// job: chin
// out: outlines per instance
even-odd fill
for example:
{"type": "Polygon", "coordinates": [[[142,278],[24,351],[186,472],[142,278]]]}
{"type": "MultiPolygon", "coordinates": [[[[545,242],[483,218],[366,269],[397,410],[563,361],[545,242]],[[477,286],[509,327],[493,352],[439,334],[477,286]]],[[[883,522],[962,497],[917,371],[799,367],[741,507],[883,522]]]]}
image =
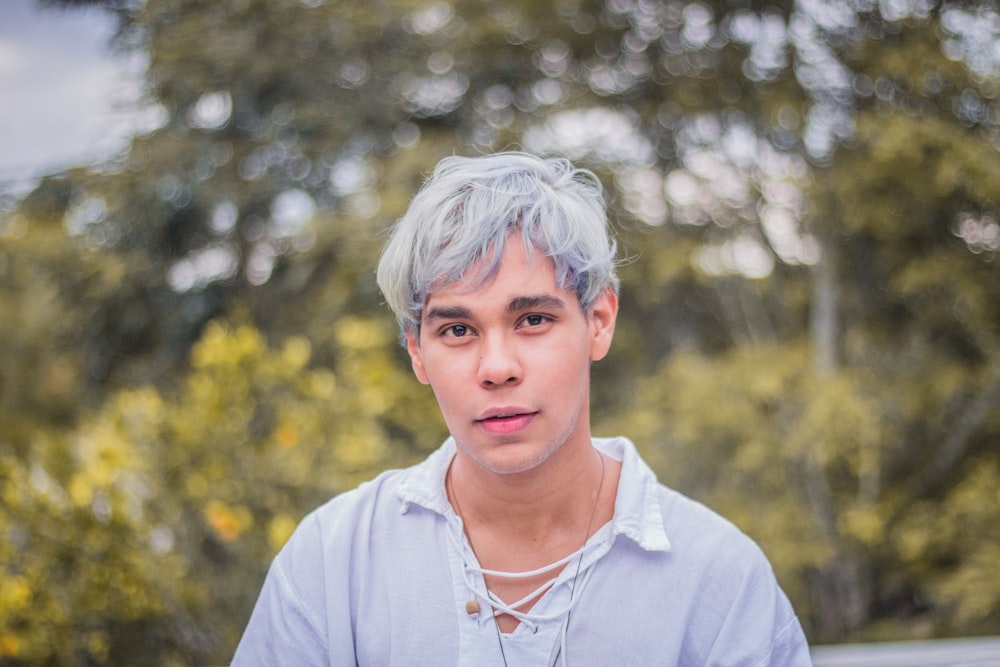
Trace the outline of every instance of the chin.
{"type": "Polygon", "coordinates": [[[458,444],[460,451],[484,470],[488,472],[500,475],[509,475],[525,472],[533,469],[546,462],[559,448],[559,444],[540,449],[538,445],[519,445],[515,444],[503,445],[496,447],[487,455],[458,444]]]}

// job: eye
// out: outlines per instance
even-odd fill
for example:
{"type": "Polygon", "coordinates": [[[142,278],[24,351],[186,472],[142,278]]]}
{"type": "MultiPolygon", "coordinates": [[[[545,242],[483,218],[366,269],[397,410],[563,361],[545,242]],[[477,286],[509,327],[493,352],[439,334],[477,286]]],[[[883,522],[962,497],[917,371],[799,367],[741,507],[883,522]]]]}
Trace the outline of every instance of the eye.
{"type": "Polygon", "coordinates": [[[459,324],[455,324],[447,327],[442,330],[441,334],[446,337],[458,338],[466,336],[469,332],[469,328],[465,325],[459,324]]]}
{"type": "Polygon", "coordinates": [[[545,322],[546,317],[545,319],[542,315],[532,314],[525,317],[524,320],[525,323],[530,326],[537,326],[545,322]]]}
{"type": "Polygon", "coordinates": [[[548,316],[540,314],[528,314],[521,319],[519,325],[523,328],[539,328],[550,323],[554,320],[548,316]]]}

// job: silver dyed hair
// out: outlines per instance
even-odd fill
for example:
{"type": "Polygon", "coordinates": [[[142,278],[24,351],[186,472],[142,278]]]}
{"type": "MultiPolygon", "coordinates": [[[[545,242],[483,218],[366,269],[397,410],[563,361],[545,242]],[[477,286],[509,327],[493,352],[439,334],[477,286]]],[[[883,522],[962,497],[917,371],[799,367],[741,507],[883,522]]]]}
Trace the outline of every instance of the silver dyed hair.
{"type": "Polygon", "coordinates": [[[421,312],[433,287],[464,281],[474,288],[493,278],[498,271],[504,243],[512,234],[519,233],[526,248],[553,260],[558,285],[576,292],[581,306],[587,311],[603,288],[619,289],[615,268],[616,243],[610,238],[602,185],[592,172],[576,168],[566,159],[544,159],[526,153],[510,152],[474,158],[452,157],[442,160],[396,225],[384,249],[376,275],[383,296],[396,315],[403,331],[419,329],[421,312]],[[479,262],[483,262],[473,276],[469,271],[479,262]]]}

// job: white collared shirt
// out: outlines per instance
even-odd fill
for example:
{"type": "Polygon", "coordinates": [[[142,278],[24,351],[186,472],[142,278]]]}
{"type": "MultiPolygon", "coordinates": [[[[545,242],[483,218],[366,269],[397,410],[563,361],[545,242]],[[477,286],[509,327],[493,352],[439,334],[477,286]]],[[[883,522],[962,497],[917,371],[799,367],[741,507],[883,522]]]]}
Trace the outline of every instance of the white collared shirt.
{"type": "Polygon", "coordinates": [[[594,439],[594,446],[623,464],[613,520],[597,531],[546,592],[512,633],[499,635],[488,603],[481,601],[479,614],[468,614],[466,603],[486,593],[475,555],[464,536],[461,521],[448,502],[443,481],[456,448],[451,438],[422,463],[403,471],[392,471],[337,497],[307,516],[275,559],[232,664],[236,667],[272,665],[591,665],[811,665],[808,648],[797,619],[760,549],[733,525],[701,505],[659,484],[627,438],[594,439]]]}

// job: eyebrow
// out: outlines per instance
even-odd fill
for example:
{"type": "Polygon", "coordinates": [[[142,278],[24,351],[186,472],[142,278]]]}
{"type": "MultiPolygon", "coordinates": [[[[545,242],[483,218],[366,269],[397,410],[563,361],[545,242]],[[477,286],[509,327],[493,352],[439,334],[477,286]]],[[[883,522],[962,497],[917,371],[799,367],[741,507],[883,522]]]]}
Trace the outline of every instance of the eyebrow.
{"type": "Polygon", "coordinates": [[[557,297],[545,294],[547,295],[527,296],[516,297],[509,302],[506,308],[507,313],[512,314],[534,309],[553,310],[565,308],[566,304],[563,300],[557,297]]]}
{"type": "Polygon", "coordinates": [[[435,307],[427,310],[423,317],[423,321],[430,321],[440,319],[454,319],[461,320],[470,319],[472,315],[471,311],[465,307],[457,306],[445,306],[441,307],[435,307]]]}
{"type": "MultiPolygon", "coordinates": [[[[530,295],[516,297],[507,304],[505,311],[509,314],[514,314],[528,310],[538,309],[549,310],[557,310],[565,308],[566,304],[563,299],[550,295],[530,295]]],[[[437,306],[426,311],[423,316],[423,321],[428,322],[436,320],[467,320],[473,317],[472,311],[463,306],[437,306]]]]}

